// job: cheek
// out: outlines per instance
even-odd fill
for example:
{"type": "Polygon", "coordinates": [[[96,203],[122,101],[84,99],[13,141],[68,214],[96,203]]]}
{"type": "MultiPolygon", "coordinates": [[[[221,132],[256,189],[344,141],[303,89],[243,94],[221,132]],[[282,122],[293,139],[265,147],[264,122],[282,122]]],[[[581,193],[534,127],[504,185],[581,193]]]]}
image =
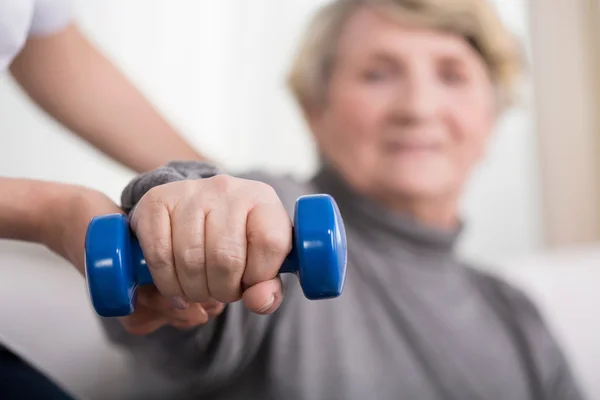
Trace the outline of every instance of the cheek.
{"type": "Polygon", "coordinates": [[[326,123],[321,135],[326,142],[322,143],[338,154],[344,152],[343,156],[362,159],[374,156],[378,141],[377,128],[384,114],[382,108],[378,102],[362,90],[348,83],[342,87],[333,85],[330,94],[327,108],[324,112],[326,123]]]}
{"type": "Polygon", "coordinates": [[[495,106],[493,97],[488,93],[475,93],[469,96],[464,96],[451,102],[452,106],[451,117],[454,126],[453,133],[453,140],[455,144],[456,156],[460,158],[465,167],[470,167],[480,159],[484,155],[493,127],[495,115],[495,106]]]}
{"type": "Polygon", "coordinates": [[[348,83],[343,87],[333,88],[331,99],[332,108],[339,122],[348,133],[354,136],[354,138],[362,142],[367,142],[375,139],[377,130],[375,129],[382,116],[382,108],[378,99],[363,88],[358,85],[354,85],[348,83]]]}

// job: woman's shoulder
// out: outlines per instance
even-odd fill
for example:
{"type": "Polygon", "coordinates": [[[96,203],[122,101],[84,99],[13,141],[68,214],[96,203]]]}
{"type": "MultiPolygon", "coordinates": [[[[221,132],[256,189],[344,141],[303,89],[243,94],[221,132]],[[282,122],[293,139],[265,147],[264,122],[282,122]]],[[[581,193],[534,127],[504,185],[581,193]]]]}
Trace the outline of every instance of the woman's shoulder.
{"type": "Polygon", "coordinates": [[[485,296],[494,309],[498,311],[516,336],[520,337],[520,342],[524,346],[520,349],[525,360],[529,363],[530,378],[535,379],[543,391],[564,395],[559,398],[581,399],[579,383],[572,373],[570,361],[564,352],[560,341],[556,336],[547,319],[536,303],[527,292],[500,275],[492,272],[488,272],[479,268],[469,267],[470,272],[483,290],[485,296]]]}
{"type": "Polygon", "coordinates": [[[511,282],[499,273],[486,270],[482,268],[475,267],[471,265],[467,267],[469,272],[473,277],[477,285],[482,291],[484,295],[492,304],[496,309],[500,308],[505,313],[513,317],[516,322],[527,331],[531,332],[533,330],[540,332],[548,330],[545,317],[540,310],[538,305],[534,300],[531,295],[522,288],[511,282]]]}
{"type": "Polygon", "coordinates": [[[510,282],[499,274],[468,264],[467,268],[470,274],[473,276],[479,287],[483,288],[486,293],[491,297],[501,297],[507,306],[515,309],[523,317],[540,319],[541,315],[536,304],[529,295],[521,288],[510,282]]]}

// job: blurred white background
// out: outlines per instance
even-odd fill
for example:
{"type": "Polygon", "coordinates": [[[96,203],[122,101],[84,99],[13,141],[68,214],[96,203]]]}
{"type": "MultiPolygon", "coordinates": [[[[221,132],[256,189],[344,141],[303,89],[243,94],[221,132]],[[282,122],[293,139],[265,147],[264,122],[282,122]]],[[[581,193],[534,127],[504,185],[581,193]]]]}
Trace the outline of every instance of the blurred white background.
{"type": "MultiPolygon", "coordinates": [[[[229,0],[225,1],[109,0],[75,0],[77,19],[86,33],[139,87],[174,125],[200,149],[233,171],[250,168],[261,168],[308,177],[314,170],[316,161],[309,133],[285,85],[286,72],[298,39],[312,12],[324,0],[229,0]]],[[[467,224],[462,246],[465,255],[493,262],[523,255],[537,250],[541,246],[542,238],[534,115],[530,103],[524,102],[502,118],[488,156],[474,176],[464,201],[464,211],[467,224]]],[[[39,178],[79,183],[103,190],[117,201],[120,191],[132,175],[69,134],[34,107],[23,95],[7,75],[0,79],[0,175],[39,178]]],[[[502,15],[528,50],[529,44],[527,0],[495,0],[502,15]]]]}

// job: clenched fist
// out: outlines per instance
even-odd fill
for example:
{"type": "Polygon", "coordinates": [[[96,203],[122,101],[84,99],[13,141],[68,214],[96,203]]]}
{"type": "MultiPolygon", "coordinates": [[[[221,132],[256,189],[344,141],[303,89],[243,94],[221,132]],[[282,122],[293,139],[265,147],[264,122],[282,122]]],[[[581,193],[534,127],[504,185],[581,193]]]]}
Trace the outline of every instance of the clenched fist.
{"type": "Polygon", "coordinates": [[[274,190],[266,184],[224,175],[217,175],[208,179],[178,181],[154,187],[145,194],[135,208],[130,220],[131,227],[138,239],[157,290],[179,309],[186,310],[194,303],[209,302],[231,303],[241,299],[249,310],[259,313],[273,313],[279,306],[283,298],[283,288],[277,272],[292,247],[292,222],[274,190]]]}

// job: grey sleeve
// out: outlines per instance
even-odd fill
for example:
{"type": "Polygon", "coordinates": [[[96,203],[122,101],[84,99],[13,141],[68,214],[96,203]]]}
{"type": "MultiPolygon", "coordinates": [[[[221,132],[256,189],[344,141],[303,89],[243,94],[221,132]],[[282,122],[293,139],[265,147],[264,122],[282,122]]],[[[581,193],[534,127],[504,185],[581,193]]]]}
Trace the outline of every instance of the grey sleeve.
{"type": "Polygon", "coordinates": [[[247,368],[256,356],[270,329],[274,316],[262,316],[248,312],[240,302],[227,305],[225,311],[218,317],[211,320],[205,325],[186,331],[167,326],[145,336],[135,336],[128,334],[116,319],[102,319],[108,337],[113,343],[124,349],[131,355],[137,377],[137,385],[144,389],[139,398],[149,399],[149,393],[155,394],[157,399],[164,398],[179,398],[189,391],[198,396],[210,393],[229,384],[233,378],[247,368]]]}
{"type": "Polygon", "coordinates": [[[217,167],[209,163],[194,161],[173,161],[164,166],[137,176],[123,189],[121,196],[121,207],[127,213],[131,213],[135,205],[140,201],[144,194],[154,187],[173,182],[192,179],[202,179],[222,173],[217,167]]]}
{"type": "Polygon", "coordinates": [[[516,312],[517,321],[524,331],[533,354],[533,358],[537,368],[546,399],[551,400],[583,400],[584,397],[578,382],[574,375],[568,360],[561,347],[538,308],[530,298],[522,291],[502,280],[496,278],[496,282],[516,312]]]}
{"type": "MultiPolygon", "coordinates": [[[[109,338],[132,354],[137,368],[149,371],[145,378],[141,377],[142,385],[158,385],[159,380],[163,381],[161,385],[173,386],[175,393],[171,392],[169,396],[177,396],[177,390],[193,387],[193,392],[199,395],[213,391],[227,384],[230,379],[246,368],[253,359],[267,336],[276,314],[269,316],[262,316],[248,312],[240,302],[228,305],[222,315],[197,328],[187,331],[182,331],[172,327],[165,327],[149,335],[142,337],[130,335],[126,332],[118,321],[111,319],[102,320],[109,338]]],[[[142,174],[133,179],[121,193],[122,208],[129,214],[145,193],[153,187],[171,182],[187,179],[199,179],[222,173],[215,167],[205,162],[172,162],[162,168],[142,174]]]]}

